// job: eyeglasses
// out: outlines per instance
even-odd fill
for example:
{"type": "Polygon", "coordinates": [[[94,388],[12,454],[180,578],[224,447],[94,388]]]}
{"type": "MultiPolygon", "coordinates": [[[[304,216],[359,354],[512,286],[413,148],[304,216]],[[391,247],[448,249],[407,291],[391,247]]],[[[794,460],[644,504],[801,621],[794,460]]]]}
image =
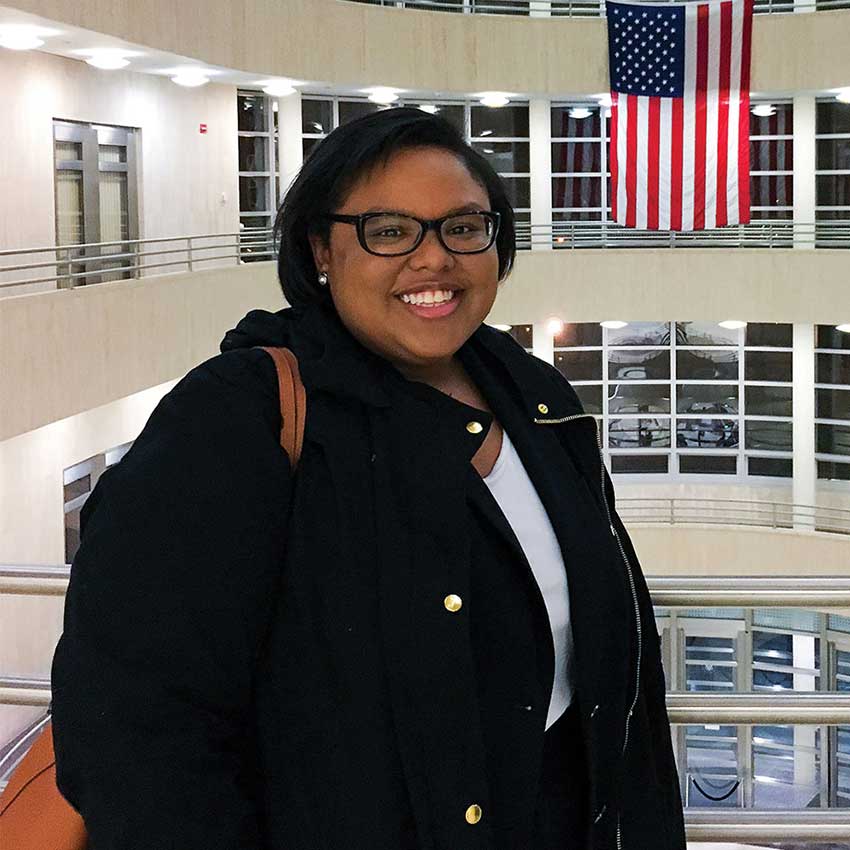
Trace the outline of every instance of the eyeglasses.
{"type": "Polygon", "coordinates": [[[372,212],[355,215],[335,214],[326,214],[322,217],[332,221],[356,225],[359,244],[370,254],[381,256],[399,256],[411,253],[420,245],[429,230],[435,230],[442,246],[451,253],[472,254],[484,252],[493,245],[499,230],[500,214],[494,211],[481,211],[450,215],[438,219],[428,220],[391,212],[372,212]]]}

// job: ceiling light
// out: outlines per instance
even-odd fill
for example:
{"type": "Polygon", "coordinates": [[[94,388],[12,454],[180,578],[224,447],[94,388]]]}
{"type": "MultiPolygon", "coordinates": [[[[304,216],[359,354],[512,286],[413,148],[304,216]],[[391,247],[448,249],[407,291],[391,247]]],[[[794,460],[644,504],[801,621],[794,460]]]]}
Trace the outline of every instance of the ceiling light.
{"type": "Polygon", "coordinates": [[[718,323],[719,327],[730,330],[734,330],[744,328],[747,326],[747,322],[738,320],[726,320],[718,323]]]}
{"type": "Polygon", "coordinates": [[[835,330],[846,333],[850,333],[850,323],[846,323],[844,324],[840,324],[835,326],[835,330]]]}
{"type": "Polygon", "coordinates": [[[776,113],[776,107],[769,103],[756,104],[752,109],[752,113],[759,117],[770,117],[776,113]]]}
{"type": "Polygon", "coordinates": [[[584,119],[589,117],[592,115],[592,111],[588,108],[584,107],[574,107],[569,110],[569,116],[574,119],[584,119]]]}
{"type": "Polygon", "coordinates": [[[186,69],[179,72],[170,78],[176,84],[186,87],[198,87],[207,84],[210,80],[206,73],[199,69],[186,69]]]}
{"type": "Polygon", "coordinates": [[[506,94],[499,92],[485,92],[479,99],[479,103],[484,106],[494,108],[504,107],[510,103],[509,98],[506,94]]]}
{"type": "Polygon", "coordinates": [[[622,329],[628,325],[628,322],[616,320],[606,320],[599,323],[601,327],[614,330],[622,329]]]}
{"type": "Polygon", "coordinates": [[[129,59],[126,58],[127,54],[122,50],[115,48],[104,48],[95,50],[85,51],[85,55],[89,56],[85,60],[88,65],[104,70],[116,70],[124,68],[130,64],[129,59]]]}
{"type": "Polygon", "coordinates": [[[371,90],[368,99],[372,102],[384,105],[388,105],[394,103],[399,99],[399,95],[392,88],[384,87],[378,87],[371,90]]]}
{"type": "Polygon", "coordinates": [[[427,113],[431,114],[435,114],[439,111],[439,107],[435,105],[431,104],[420,104],[419,109],[427,113]]]}
{"type": "Polygon", "coordinates": [[[838,102],[850,104],[850,88],[839,89],[836,95],[836,99],[838,102]]]}
{"type": "Polygon", "coordinates": [[[296,93],[296,89],[289,83],[285,81],[273,81],[264,86],[263,91],[266,94],[270,96],[279,98],[288,96],[296,93]]]}
{"type": "Polygon", "coordinates": [[[492,326],[498,330],[505,332],[511,332],[512,326],[508,324],[496,324],[492,326]]]}
{"type": "Polygon", "coordinates": [[[40,36],[45,33],[35,28],[21,25],[9,25],[0,28],[0,46],[12,50],[25,50],[38,48],[45,43],[40,36]]]}
{"type": "Polygon", "coordinates": [[[546,329],[548,333],[554,336],[558,335],[563,331],[564,325],[563,321],[557,317],[551,317],[546,322],[546,329]]]}

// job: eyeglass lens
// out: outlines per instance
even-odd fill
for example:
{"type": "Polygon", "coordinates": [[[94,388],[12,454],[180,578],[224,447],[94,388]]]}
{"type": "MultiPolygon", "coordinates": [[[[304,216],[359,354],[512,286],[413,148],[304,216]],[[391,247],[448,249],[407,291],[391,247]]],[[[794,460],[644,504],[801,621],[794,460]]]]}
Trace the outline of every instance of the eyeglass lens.
{"type": "MultiPolygon", "coordinates": [[[[402,215],[389,214],[367,218],[364,223],[364,237],[369,250],[379,253],[394,254],[403,252],[412,248],[419,238],[422,227],[416,220],[402,215]]],[[[489,217],[476,213],[465,213],[444,220],[441,229],[442,238],[449,249],[459,253],[478,251],[488,246],[491,241],[494,222],[489,217]]]]}

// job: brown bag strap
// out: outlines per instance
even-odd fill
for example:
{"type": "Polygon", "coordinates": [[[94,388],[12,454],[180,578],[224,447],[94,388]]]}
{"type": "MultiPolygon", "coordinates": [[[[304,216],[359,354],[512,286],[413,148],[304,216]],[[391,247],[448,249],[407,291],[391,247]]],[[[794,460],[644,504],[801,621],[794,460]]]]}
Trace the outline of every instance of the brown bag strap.
{"type": "Polygon", "coordinates": [[[297,359],[290,349],[282,347],[257,346],[267,352],[275,361],[278,377],[281,417],[281,445],[289,457],[291,466],[294,472],[298,464],[302,448],[306,414],[306,392],[301,378],[297,359]]]}

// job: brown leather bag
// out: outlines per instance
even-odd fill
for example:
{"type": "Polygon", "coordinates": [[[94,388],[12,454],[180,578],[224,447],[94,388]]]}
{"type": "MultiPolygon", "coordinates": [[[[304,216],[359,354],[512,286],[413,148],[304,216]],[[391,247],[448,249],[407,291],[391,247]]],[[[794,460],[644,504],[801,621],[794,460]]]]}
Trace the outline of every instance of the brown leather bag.
{"type": "MultiPolygon", "coordinates": [[[[86,850],[87,836],[83,820],[73,807],[62,797],[56,785],[56,774],[51,725],[49,721],[13,773],[0,798],[0,846],[5,850],[86,850]]],[[[281,445],[288,454],[293,473],[300,459],[306,415],[306,392],[300,377],[297,359],[290,349],[258,346],[267,352],[275,362],[278,378],[281,415],[281,445]]]]}

